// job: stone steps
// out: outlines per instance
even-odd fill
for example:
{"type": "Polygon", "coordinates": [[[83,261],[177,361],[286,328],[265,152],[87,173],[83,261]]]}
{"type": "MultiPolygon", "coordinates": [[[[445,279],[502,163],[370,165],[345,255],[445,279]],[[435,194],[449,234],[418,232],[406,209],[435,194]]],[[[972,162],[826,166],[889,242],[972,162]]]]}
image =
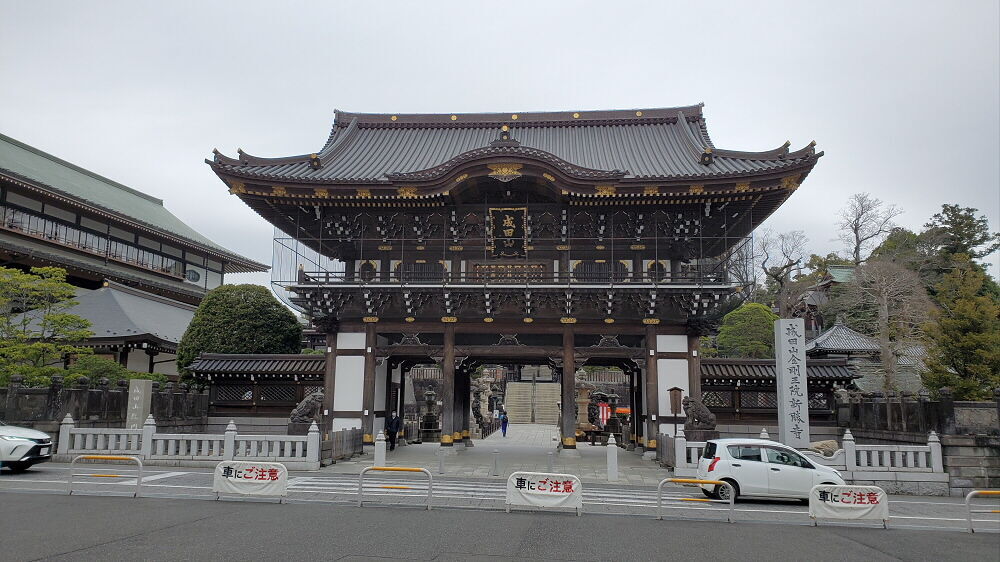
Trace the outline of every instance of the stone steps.
{"type": "MultiPolygon", "coordinates": [[[[557,383],[535,383],[535,418],[534,423],[551,425],[559,423],[559,410],[558,403],[561,398],[561,386],[557,383]]],[[[531,402],[532,384],[524,382],[509,382],[505,397],[505,406],[511,423],[531,423],[531,402]]]]}

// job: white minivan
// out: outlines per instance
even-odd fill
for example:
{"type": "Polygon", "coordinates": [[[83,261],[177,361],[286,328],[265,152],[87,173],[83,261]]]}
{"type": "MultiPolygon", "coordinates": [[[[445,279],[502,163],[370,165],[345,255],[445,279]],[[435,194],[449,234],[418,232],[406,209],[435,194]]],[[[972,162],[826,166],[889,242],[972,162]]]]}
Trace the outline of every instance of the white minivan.
{"type": "MultiPolygon", "coordinates": [[[[841,485],[846,484],[839,472],[834,469],[809,461],[795,449],[773,441],[762,439],[725,438],[707,441],[698,466],[698,479],[707,480],[727,481],[733,486],[736,496],[754,496],[808,499],[811,488],[816,485],[826,484],[841,485]]],[[[729,489],[725,486],[704,484],[700,486],[707,496],[718,499],[729,500],[729,489]]]]}

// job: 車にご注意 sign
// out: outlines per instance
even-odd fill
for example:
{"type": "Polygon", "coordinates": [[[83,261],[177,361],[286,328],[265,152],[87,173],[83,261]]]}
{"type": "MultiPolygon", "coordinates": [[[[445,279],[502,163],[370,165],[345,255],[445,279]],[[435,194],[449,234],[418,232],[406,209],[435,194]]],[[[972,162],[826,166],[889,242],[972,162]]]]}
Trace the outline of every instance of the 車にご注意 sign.
{"type": "Polygon", "coordinates": [[[511,505],[520,505],[542,507],[560,507],[582,509],[582,483],[576,476],[567,474],[538,473],[528,472],[513,472],[508,479],[506,490],[506,504],[511,505]]]}
{"type": "Polygon", "coordinates": [[[280,463],[233,461],[223,461],[218,464],[215,470],[213,485],[213,492],[222,493],[261,496],[287,496],[287,489],[288,473],[286,467],[280,463]]]}
{"type": "Polygon", "coordinates": [[[814,519],[844,519],[851,520],[872,519],[887,522],[889,518],[887,495],[884,490],[875,486],[831,485],[820,485],[812,487],[809,497],[809,516],[814,519]]]}

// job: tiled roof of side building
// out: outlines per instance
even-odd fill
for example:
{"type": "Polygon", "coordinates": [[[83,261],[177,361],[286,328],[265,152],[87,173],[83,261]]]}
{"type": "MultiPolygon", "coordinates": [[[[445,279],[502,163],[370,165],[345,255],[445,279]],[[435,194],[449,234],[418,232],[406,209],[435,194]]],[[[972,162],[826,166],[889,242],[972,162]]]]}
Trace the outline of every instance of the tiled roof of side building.
{"type": "Polygon", "coordinates": [[[823,154],[815,152],[813,143],[798,151],[789,152],[788,143],[766,152],[742,152],[716,149],[708,135],[701,105],[674,108],[575,112],[464,114],[369,114],[336,112],[333,130],[325,146],[316,155],[306,155],[281,158],[258,158],[239,151],[239,158],[228,158],[217,152],[211,163],[217,171],[264,179],[284,179],[316,183],[379,182],[394,176],[430,170],[478,149],[486,149],[499,138],[504,127],[520,147],[510,150],[531,149],[543,152],[578,169],[609,174],[616,171],[622,179],[709,179],[774,173],[806,166],[823,154]],[[713,155],[705,165],[703,156],[707,153],[713,155]]]}
{"type": "Polygon", "coordinates": [[[325,371],[326,356],[322,354],[202,354],[192,362],[189,368],[196,376],[202,376],[222,374],[231,375],[251,374],[256,375],[301,375],[322,376],[325,371]]]}
{"type": "Polygon", "coordinates": [[[824,332],[808,343],[806,347],[806,353],[812,355],[828,352],[838,352],[873,353],[879,351],[879,345],[875,339],[860,333],[850,328],[838,319],[833,327],[824,332]]]}
{"type": "MultiPolygon", "coordinates": [[[[719,358],[702,358],[700,365],[701,378],[724,379],[749,379],[766,380],[775,378],[775,361],[771,359],[741,359],[719,358]]],[[[862,375],[857,374],[849,367],[846,359],[806,359],[806,374],[808,379],[841,380],[857,378],[862,375]]]]}
{"type": "Polygon", "coordinates": [[[179,239],[209,252],[218,254],[229,260],[235,267],[230,271],[267,271],[267,266],[234,253],[210,240],[179,219],[164,207],[161,200],[82,168],[9,137],[0,134],[0,173],[13,179],[31,184],[78,202],[122,217],[151,229],[179,239]]]}

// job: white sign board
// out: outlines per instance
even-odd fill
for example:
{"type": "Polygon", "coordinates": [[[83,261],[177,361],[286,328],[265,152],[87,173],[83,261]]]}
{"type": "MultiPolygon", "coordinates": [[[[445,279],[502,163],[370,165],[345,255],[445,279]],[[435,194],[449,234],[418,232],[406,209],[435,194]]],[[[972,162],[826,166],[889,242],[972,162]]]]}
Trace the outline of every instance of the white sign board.
{"type": "Polygon", "coordinates": [[[779,435],[779,442],[792,447],[803,449],[808,448],[810,443],[808,386],[806,372],[804,320],[800,318],[776,320],[774,324],[775,334],[776,376],[779,435]]]}
{"type": "Polygon", "coordinates": [[[141,429],[151,410],[152,380],[132,379],[129,382],[129,389],[125,429],[141,429]]]}
{"type": "Polygon", "coordinates": [[[889,520],[888,501],[884,490],[876,486],[830,485],[820,485],[812,487],[809,497],[809,514],[810,518],[857,520],[867,519],[880,520],[885,523],[889,520]]]}
{"type": "Polygon", "coordinates": [[[578,477],[568,474],[537,473],[531,472],[513,472],[508,479],[506,489],[506,504],[545,507],[560,507],[582,509],[582,484],[578,477]]]}
{"type": "Polygon", "coordinates": [[[286,467],[280,463],[237,461],[223,461],[216,466],[212,490],[217,493],[226,493],[257,496],[287,496],[287,489],[288,473],[286,467]]]}

